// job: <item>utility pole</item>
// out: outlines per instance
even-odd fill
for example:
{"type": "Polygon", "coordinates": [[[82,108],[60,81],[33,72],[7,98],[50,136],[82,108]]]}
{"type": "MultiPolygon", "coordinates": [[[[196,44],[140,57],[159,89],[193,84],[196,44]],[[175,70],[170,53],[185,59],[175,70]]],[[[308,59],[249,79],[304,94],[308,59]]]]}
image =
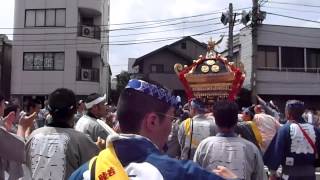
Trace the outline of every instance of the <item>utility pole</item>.
{"type": "MultiPolygon", "coordinates": [[[[229,27],[228,42],[228,56],[231,61],[233,57],[233,34],[234,22],[233,5],[232,3],[229,3],[229,12],[228,17],[229,15],[228,20],[229,27]]],[[[237,61],[236,64],[237,66],[237,61]]]]}
{"type": "Polygon", "coordinates": [[[256,69],[257,49],[257,27],[259,18],[259,9],[258,0],[252,0],[253,7],[252,8],[252,60],[252,67],[250,83],[251,83],[251,97],[252,103],[255,103],[255,105],[257,101],[256,94],[257,96],[256,87],[256,69]]]}

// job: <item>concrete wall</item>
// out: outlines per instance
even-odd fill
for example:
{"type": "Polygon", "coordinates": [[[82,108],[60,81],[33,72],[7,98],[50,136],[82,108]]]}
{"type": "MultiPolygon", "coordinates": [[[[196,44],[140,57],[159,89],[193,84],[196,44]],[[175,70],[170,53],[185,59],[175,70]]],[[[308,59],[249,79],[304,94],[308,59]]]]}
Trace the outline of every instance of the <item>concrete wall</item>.
{"type": "Polygon", "coordinates": [[[104,45],[101,50],[101,42],[105,43],[107,37],[101,40],[77,36],[78,16],[78,8],[83,7],[103,13],[99,20],[105,20],[109,15],[109,9],[105,7],[107,4],[102,5],[99,0],[49,0],[15,0],[15,27],[25,29],[15,29],[14,32],[13,52],[12,71],[12,79],[11,84],[12,94],[19,95],[27,94],[31,95],[34,94],[43,95],[48,94],[57,88],[61,87],[70,88],[77,94],[82,95],[86,95],[93,92],[106,93],[108,76],[106,69],[107,66],[103,67],[99,57],[94,61],[94,66],[100,68],[100,83],[94,82],[82,82],[76,81],[77,52],[84,51],[91,53],[96,54],[100,57],[102,51],[102,57],[105,65],[108,65],[108,47],[104,45]],[[23,71],[23,52],[65,52],[65,62],[63,71],[23,71]],[[25,9],[44,9],[46,8],[66,8],[66,27],[46,27],[24,28],[25,14],[25,9]],[[39,35],[24,35],[31,33],[39,35]]]}
{"type": "Polygon", "coordinates": [[[143,66],[143,74],[147,74],[151,73],[151,65],[154,64],[163,64],[164,66],[164,72],[166,73],[170,73],[174,74],[174,66],[176,63],[187,64],[187,62],[183,60],[183,58],[177,56],[171,52],[169,51],[163,51],[160,53],[158,53],[148,57],[149,58],[144,59],[143,66]]]}
{"type": "Polygon", "coordinates": [[[181,53],[181,54],[185,54],[186,56],[190,57],[195,60],[201,55],[205,56],[207,51],[206,48],[205,48],[194,42],[189,40],[190,41],[186,40],[186,49],[182,49],[181,47],[181,43],[178,43],[171,47],[172,48],[181,53]]]}
{"type": "Polygon", "coordinates": [[[248,89],[251,89],[251,84],[252,68],[252,43],[251,28],[245,28],[240,31],[240,43],[241,45],[240,50],[241,48],[240,55],[240,60],[243,64],[244,65],[244,69],[246,76],[243,86],[244,87],[248,89]]]}
{"type": "Polygon", "coordinates": [[[287,26],[267,25],[261,25],[258,29],[258,45],[282,46],[285,47],[294,47],[315,48],[320,48],[320,39],[319,41],[320,34],[320,30],[319,28],[315,28],[293,27],[287,26]]]}
{"type": "MultiPolygon", "coordinates": [[[[257,94],[274,95],[320,95],[320,91],[319,90],[320,86],[319,71],[315,73],[296,72],[276,71],[257,70],[253,75],[255,79],[254,84],[254,88],[256,86],[257,94]]],[[[295,27],[271,25],[260,25],[258,28],[258,35],[257,37],[258,45],[270,46],[285,47],[317,48],[320,48],[320,40],[316,37],[320,37],[320,28],[311,28],[295,27]]],[[[240,37],[241,49],[240,54],[241,60],[244,64],[246,73],[246,79],[244,83],[244,87],[250,87],[250,83],[252,68],[252,61],[255,61],[252,57],[252,40],[251,31],[249,28],[245,28],[240,31],[240,37]]]]}
{"type": "MultiPolygon", "coordinates": [[[[256,75],[256,79],[257,93],[260,94],[273,95],[271,94],[284,95],[320,95],[320,78],[319,71],[312,73],[301,72],[271,71],[261,70],[257,70],[256,75]]],[[[295,27],[281,26],[265,25],[261,25],[258,29],[258,45],[262,45],[284,47],[290,47],[313,48],[320,48],[320,42],[319,38],[314,37],[320,37],[320,28],[309,28],[295,27]]]]}
{"type": "Polygon", "coordinates": [[[170,74],[156,73],[153,73],[149,74],[149,76],[150,79],[155,81],[159,83],[165,87],[170,89],[171,90],[184,90],[182,84],[178,78],[179,77],[175,74],[170,74]]]}
{"type": "Polygon", "coordinates": [[[294,72],[285,72],[271,71],[267,71],[257,70],[257,92],[260,94],[271,95],[275,94],[280,95],[320,95],[320,72],[316,73],[294,72]]]}
{"type": "Polygon", "coordinates": [[[173,90],[174,89],[182,90],[183,88],[179,81],[177,76],[174,71],[174,65],[177,63],[183,64],[187,64],[187,62],[182,59],[182,58],[175,55],[172,52],[168,51],[164,51],[161,53],[159,53],[151,56],[144,60],[143,67],[143,74],[148,75],[150,79],[156,81],[173,90]],[[164,64],[164,73],[151,73],[151,64],[164,64]]]}

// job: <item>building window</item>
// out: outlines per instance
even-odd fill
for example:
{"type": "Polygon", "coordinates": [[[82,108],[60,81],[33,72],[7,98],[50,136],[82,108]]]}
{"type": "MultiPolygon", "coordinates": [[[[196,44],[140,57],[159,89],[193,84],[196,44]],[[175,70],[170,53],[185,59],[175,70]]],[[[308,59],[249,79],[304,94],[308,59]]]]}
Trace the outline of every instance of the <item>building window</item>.
{"type": "Polygon", "coordinates": [[[35,26],[35,12],[37,11],[31,10],[26,10],[25,17],[26,15],[25,21],[25,25],[26,27],[35,26]]]}
{"type": "Polygon", "coordinates": [[[44,70],[50,70],[54,68],[54,53],[44,53],[44,67],[43,65],[44,70]]]}
{"type": "Polygon", "coordinates": [[[292,70],[300,70],[298,69],[304,70],[304,50],[303,48],[289,47],[282,47],[281,50],[281,55],[282,67],[285,68],[292,68],[292,70]]]}
{"type": "Polygon", "coordinates": [[[57,9],[56,12],[56,26],[65,26],[66,22],[65,23],[66,19],[66,14],[65,9],[57,9]]]}
{"type": "Polygon", "coordinates": [[[64,69],[64,53],[62,52],[26,52],[24,53],[23,64],[23,70],[28,71],[52,71],[56,70],[59,71],[63,71],[64,69]]]}
{"type": "Polygon", "coordinates": [[[40,27],[46,26],[45,25],[45,10],[37,10],[36,13],[36,18],[35,22],[36,22],[35,26],[40,27]]]}
{"type": "Polygon", "coordinates": [[[258,46],[257,61],[257,67],[260,68],[277,68],[278,66],[278,47],[272,46],[258,46]]]}
{"type": "Polygon", "coordinates": [[[164,65],[162,64],[152,64],[151,67],[151,72],[156,73],[163,73],[164,71],[164,65]]]}
{"type": "Polygon", "coordinates": [[[55,22],[56,15],[55,14],[55,10],[53,9],[49,9],[47,10],[46,11],[46,19],[45,23],[46,21],[46,26],[55,26],[56,23],[55,22]]]}
{"type": "Polygon", "coordinates": [[[320,49],[307,49],[307,66],[309,72],[309,70],[311,71],[315,71],[316,73],[316,68],[320,68],[320,49]]]}
{"type": "Polygon", "coordinates": [[[186,49],[187,47],[187,45],[185,41],[181,43],[181,49],[186,49]]]}
{"type": "Polygon", "coordinates": [[[95,68],[93,67],[93,63],[94,57],[86,56],[81,56],[83,57],[79,57],[79,67],[77,67],[77,75],[76,80],[79,81],[84,81],[99,82],[99,78],[100,74],[99,72],[99,68],[95,68]]]}
{"type": "Polygon", "coordinates": [[[25,11],[25,27],[64,27],[66,23],[66,10],[64,9],[29,9],[25,11]]]}

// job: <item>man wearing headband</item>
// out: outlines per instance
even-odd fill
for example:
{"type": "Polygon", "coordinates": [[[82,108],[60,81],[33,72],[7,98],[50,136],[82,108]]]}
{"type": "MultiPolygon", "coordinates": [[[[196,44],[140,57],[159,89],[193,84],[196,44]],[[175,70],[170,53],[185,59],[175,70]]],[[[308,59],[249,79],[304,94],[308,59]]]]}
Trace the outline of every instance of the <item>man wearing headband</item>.
{"type": "Polygon", "coordinates": [[[71,90],[60,88],[51,93],[48,100],[48,109],[51,116],[51,119],[46,126],[35,130],[29,137],[26,145],[27,165],[31,171],[32,179],[50,179],[63,180],[68,178],[74,170],[93,156],[98,153],[98,148],[92,140],[88,136],[73,129],[73,118],[76,111],[76,99],[75,95],[71,90]]]}
{"type": "MultiPolygon", "coordinates": [[[[181,179],[188,180],[212,179],[214,180],[223,179],[215,174],[202,169],[191,161],[180,161],[169,157],[163,154],[162,150],[168,138],[171,128],[171,122],[175,119],[174,114],[177,103],[175,97],[165,89],[156,85],[140,80],[132,79],[121,93],[117,108],[117,117],[119,121],[121,130],[125,134],[117,135],[113,134],[108,137],[108,143],[107,148],[89,162],[85,164],[70,176],[70,180],[77,179],[118,179],[125,180],[130,178],[134,179],[171,180],[181,179]]],[[[226,172],[225,168],[220,168],[217,172],[226,172]]],[[[233,177],[228,170],[227,177],[233,177]]]]}
{"type": "Polygon", "coordinates": [[[282,172],[281,179],[294,180],[298,179],[305,180],[312,180],[316,179],[315,174],[315,162],[317,155],[319,158],[320,142],[320,130],[309,124],[301,117],[305,109],[303,102],[296,100],[289,100],[286,104],[285,111],[285,115],[288,122],[279,129],[277,133],[273,138],[267,150],[264,155],[264,160],[265,164],[269,169],[271,173],[270,179],[276,179],[277,175],[276,171],[281,164],[282,168],[282,172]]]}
{"type": "Polygon", "coordinates": [[[106,99],[106,95],[102,96],[96,93],[93,93],[88,96],[85,100],[85,106],[87,110],[87,113],[80,118],[77,123],[75,127],[76,130],[84,133],[89,135],[94,142],[97,142],[99,137],[105,140],[109,134],[99,123],[101,123],[100,119],[106,115],[107,111],[106,112],[107,107],[105,104],[106,99]]]}
{"type": "Polygon", "coordinates": [[[202,101],[198,99],[195,99],[191,101],[190,106],[190,112],[191,118],[189,118],[182,122],[179,128],[178,135],[179,145],[180,143],[181,149],[181,155],[180,159],[184,159],[183,160],[187,159],[192,160],[197,147],[202,140],[210,136],[214,136],[216,133],[216,127],[215,125],[213,116],[209,115],[206,114],[206,107],[202,101]]]}

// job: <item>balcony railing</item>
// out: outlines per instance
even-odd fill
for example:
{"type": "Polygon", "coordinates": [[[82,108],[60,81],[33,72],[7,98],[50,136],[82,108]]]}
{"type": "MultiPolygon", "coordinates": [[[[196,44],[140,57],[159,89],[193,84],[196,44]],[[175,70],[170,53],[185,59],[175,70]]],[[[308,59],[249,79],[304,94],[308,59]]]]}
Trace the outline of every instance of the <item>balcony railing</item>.
{"type": "Polygon", "coordinates": [[[77,72],[76,80],[79,81],[84,81],[99,82],[100,77],[99,79],[100,74],[99,73],[99,69],[97,68],[89,68],[91,69],[77,67],[77,71],[76,74],[77,72]]]}
{"type": "Polygon", "coordinates": [[[79,24],[78,29],[78,36],[90,38],[96,39],[100,39],[100,36],[101,30],[99,26],[91,26],[83,25],[79,24]]]}
{"type": "Polygon", "coordinates": [[[276,71],[285,72],[302,72],[315,73],[319,74],[320,72],[320,68],[292,68],[280,67],[282,68],[278,67],[259,67],[258,70],[276,71]]]}

